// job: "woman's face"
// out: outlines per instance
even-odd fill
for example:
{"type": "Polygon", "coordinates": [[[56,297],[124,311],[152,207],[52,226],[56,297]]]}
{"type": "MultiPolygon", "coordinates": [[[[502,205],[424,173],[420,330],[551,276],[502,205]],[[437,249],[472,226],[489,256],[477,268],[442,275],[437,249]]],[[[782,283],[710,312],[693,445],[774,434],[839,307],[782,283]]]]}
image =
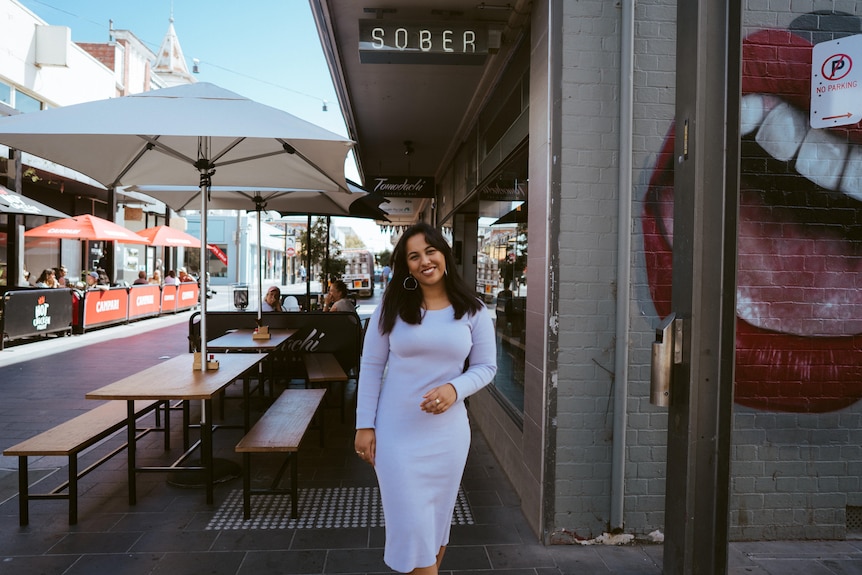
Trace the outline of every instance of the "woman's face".
{"type": "Polygon", "coordinates": [[[423,286],[432,286],[443,280],[446,269],[446,264],[444,254],[426,241],[425,234],[419,233],[407,239],[405,246],[408,272],[423,286]]]}
{"type": "Polygon", "coordinates": [[[272,290],[267,292],[265,299],[270,305],[272,305],[280,298],[280,294],[274,290],[272,290]]]}
{"type": "Polygon", "coordinates": [[[342,294],[341,293],[335,284],[331,284],[329,288],[330,301],[335,302],[342,298],[342,294]]]}

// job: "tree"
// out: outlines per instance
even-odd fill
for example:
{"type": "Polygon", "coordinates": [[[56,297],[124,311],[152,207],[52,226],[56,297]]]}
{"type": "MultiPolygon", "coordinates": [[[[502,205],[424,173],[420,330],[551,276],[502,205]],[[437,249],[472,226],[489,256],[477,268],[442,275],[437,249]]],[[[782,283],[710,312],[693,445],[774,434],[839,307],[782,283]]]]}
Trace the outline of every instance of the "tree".
{"type": "Polygon", "coordinates": [[[336,240],[329,241],[328,228],[325,217],[317,217],[312,223],[310,234],[308,230],[301,232],[299,237],[301,244],[301,255],[303,263],[308,261],[310,251],[310,258],[311,268],[308,273],[312,274],[312,270],[316,270],[316,276],[322,283],[326,283],[324,266],[326,265],[327,253],[327,244],[329,248],[329,277],[339,277],[344,271],[346,264],[341,258],[341,244],[336,240]]]}

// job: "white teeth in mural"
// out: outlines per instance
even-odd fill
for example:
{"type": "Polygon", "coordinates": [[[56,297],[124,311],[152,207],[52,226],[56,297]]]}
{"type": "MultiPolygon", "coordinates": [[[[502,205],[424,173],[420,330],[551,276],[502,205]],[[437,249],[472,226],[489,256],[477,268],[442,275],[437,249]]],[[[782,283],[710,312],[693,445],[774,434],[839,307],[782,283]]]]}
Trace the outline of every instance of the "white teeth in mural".
{"type": "Polygon", "coordinates": [[[795,156],[808,131],[808,118],[803,114],[786,103],[781,103],[770,111],[765,118],[755,138],[758,144],[768,153],[775,158],[782,161],[789,161],[795,156]]]}
{"type": "Polygon", "coordinates": [[[849,196],[857,200],[862,201],[862,147],[854,146],[850,149],[844,169],[843,177],[841,181],[840,190],[849,196]]]}
{"type": "Polygon", "coordinates": [[[741,102],[741,115],[740,126],[741,136],[744,136],[752,132],[759,127],[765,115],[764,102],[764,98],[758,94],[750,94],[742,97],[741,102]]]}
{"type": "Polygon", "coordinates": [[[795,168],[798,173],[819,186],[831,190],[839,190],[853,198],[862,201],[862,147],[848,144],[844,139],[836,136],[825,129],[810,129],[807,115],[775,97],[758,94],[747,94],[741,99],[740,135],[745,136],[757,130],[755,139],[765,151],[778,160],[789,161],[796,157],[795,168]]]}
{"type": "Polygon", "coordinates": [[[812,129],[807,134],[797,156],[796,165],[797,172],[819,186],[831,190],[837,189],[848,154],[848,144],[840,140],[825,130],[817,129],[812,129]]]}

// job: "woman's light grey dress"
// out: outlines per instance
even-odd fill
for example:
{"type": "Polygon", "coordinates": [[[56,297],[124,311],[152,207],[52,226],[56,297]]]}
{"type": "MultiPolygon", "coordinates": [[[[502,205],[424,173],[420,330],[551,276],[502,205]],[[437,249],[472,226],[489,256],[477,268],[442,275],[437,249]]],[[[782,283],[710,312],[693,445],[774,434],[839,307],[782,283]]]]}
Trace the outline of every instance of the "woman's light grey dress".
{"type": "Polygon", "coordinates": [[[495,333],[490,315],[484,307],[474,315],[455,320],[452,306],[441,310],[426,311],[421,325],[410,325],[398,319],[392,331],[386,335],[379,333],[379,307],[370,320],[363,349],[357,399],[357,428],[375,428],[377,445],[375,466],[384,510],[386,539],[384,560],[394,571],[405,572],[434,564],[440,547],[448,544],[452,516],[470,444],[470,430],[464,399],[490,382],[496,371],[495,333]],[[442,415],[429,414],[420,409],[424,393],[447,382],[454,385],[459,399],[442,415]],[[464,372],[464,363],[468,358],[470,367],[464,372]]]}

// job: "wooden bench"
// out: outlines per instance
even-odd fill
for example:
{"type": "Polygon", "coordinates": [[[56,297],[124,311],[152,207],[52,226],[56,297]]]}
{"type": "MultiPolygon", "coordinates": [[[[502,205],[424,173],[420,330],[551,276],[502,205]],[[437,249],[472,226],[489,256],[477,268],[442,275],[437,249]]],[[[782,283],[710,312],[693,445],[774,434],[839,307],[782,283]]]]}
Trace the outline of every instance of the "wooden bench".
{"type": "MultiPolygon", "coordinates": [[[[243,454],[243,516],[246,521],[250,518],[250,499],[252,494],[276,494],[291,493],[291,517],[296,519],[298,511],[298,453],[300,445],[326,393],[325,389],[288,389],[283,391],[276,400],[236,446],[235,451],[243,454]],[[251,489],[251,453],[277,453],[287,453],[287,457],[268,489],[251,489]],[[291,468],[290,490],[278,488],[288,462],[291,468]]],[[[323,444],[323,419],[321,416],[319,425],[321,447],[323,444]]]]}
{"type": "Polygon", "coordinates": [[[335,384],[341,384],[342,388],[341,399],[339,405],[342,424],[345,420],[346,400],[348,375],[341,366],[337,358],[332,353],[304,353],[303,359],[306,375],[306,385],[324,385],[328,388],[335,384]]]}
{"type": "MultiPolygon", "coordinates": [[[[78,454],[126,427],[127,423],[127,406],[125,401],[110,401],[5,450],[3,455],[19,457],[19,519],[21,527],[29,524],[29,499],[69,499],[69,525],[77,524],[77,481],[128,446],[124,443],[83,470],[78,472],[78,454]],[[68,480],[48,493],[30,494],[28,482],[28,459],[32,456],[66,456],[68,460],[68,480]]],[[[152,431],[163,431],[165,435],[165,449],[169,449],[169,415],[165,408],[165,423],[159,428],[159,416],[156,410],[156,426],[139,430],[137,440],[152,431]]],[[[138,418],[158,408],[162,400],[135,401],[135,414],[138,418]]]]}

